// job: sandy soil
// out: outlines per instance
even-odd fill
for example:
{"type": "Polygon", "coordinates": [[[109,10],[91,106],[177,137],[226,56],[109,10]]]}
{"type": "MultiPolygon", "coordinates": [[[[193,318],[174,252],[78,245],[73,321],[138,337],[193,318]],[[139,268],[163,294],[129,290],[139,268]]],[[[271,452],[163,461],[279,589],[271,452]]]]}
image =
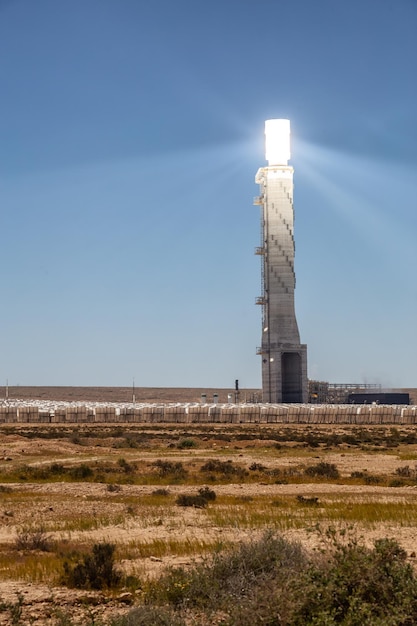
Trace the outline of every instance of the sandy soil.
{"type": "MultiPolygon", "coordinates": [[[[162,516],[142,503],[160,483],[143,485],[123,484],[117,492],[110,492],[105,484],[97,482],[59,482],[39,483],[23,481],[2,484],[12,489],[13,497],[8,492],[0,493],[0,545],[5,552],[14,544],[19,529],[27,525],[51,527],[67,519],[97,518],[96,528],[53,531],[50,535],[56,540],[82,544],[109,541],[118,545],[133,543],[149,543],[157,539],[168,542],[172,537],[209,542],[247,540],[262,531],[241,528],[216,526],[202,509],[172,507],[162,516]],[[107,517],[111,522],[104,524],[99,521],[107,517]]],[[[406,450],[315,449],[295,448],[282,451],[274,447],[274,440],[256,438],[244,440],[226,441],[219,436],[224,432],[230,433],[233,427],[216,427],[212,434],[207,434],[207,425],[202,430],[197,449],[181,450],[173,445],[183,433],[163,426],[154,428],[145,448],[135,449],[114,447],[119,438],[114,436],[94,438],[94,428],[90,427],[90,438],[80,444],[67,438],[48,438],[44,436],[46,426],[37,429],[32,425],[0,429],[0,471],[16,469],[24,465],[39,466],[55,463],[74,465],[103,460],[116,462],[121,456],[129,462],[148,463],[165,457],[183,463],[201,463],[210,458],[230,459],[245,467],[256,461],[270,469],[306,466],[324,459],[336,465],[343,477],[355,471],[381,475],[393,475],[399,467],[415,467],[416,445],[409,445],[406,450]]],[[[85,615],[107,616],[125,611],[128,604],[135,600],[130,593],[121,591],[110,599],[102,593],[71,590],[55,585],[40,584],[32,580],[8,580],[4,566],[0,570],[0,596],[3,608],[0,612],[0,626],[12,624],[12,605],[18,603],[18,594],[22,597],[22,624],[55,624],[57,611],[67,611],[81,623],[87,623],[85,615]]],[[[366,485],[304,482],[300,484],[266,484],[260,481],[245,483],[215,484],[217,496],[278,499],[285,496],[318,497],[320,502],[335,498],[346,501],[361,498],[368,501],[401,503],[417,501],[417,486],[389,487],[366,485]]],[[[416,529],[399,520],[394,524],[376,524],[371,528],[357,530],[369,544],[377,537],[395,537],[406,550],[412,563],[415,559],[417,539],[416,529]]],[[[171,555],[162,557],[152,554],[139,559],[125,559],[117,564],[127,573],[134,573],[142,577],[155,576],[166,566],[192,563],[192,557],[171,555]]],[[[320,536],[306,529],[286,531],[287,536],[301,541],[309,550],[320,546],[320,536]]],[[[195,486],[168,484],[169,494],[195,493],[195,486]]],[[[87,432],[74,427],[74,434],[83,436],[87,432]]],[[[235,433],[240,434],[243,429],[236,424],[235,433]]],[[[23,557],[17,550],[15,559],[23,557]]]]}
{"type": "MultiPolygon", "coordinates": [[[[134,390],[132,387],[79,387],[57,386],[36,387],[19,385],[19,386],[0,387],[0,400],[7,396],[11,399],[100,402],[131,402],[134,392],[136,402],[189,402],[200,401],[202,394],[206,394],[207,400],[211,401],[214,394],[218,394],[219,402],[226,402],[229,394],[234,397],[234,388],[227,389],[221,388],[157,388],[136,386],[134,390]]],[[[240,402],[256,398],[261,399],[261,389],[240,389],[240,402]]],[[[417,388],[404,388],[392,390],[409,393],[411,404],[417,404],[417,388]]]]}
{"type": "MultiPolygon", "coordinates": [[[[201,400],[201,395],[205,394],[208,401],[212,401],[214,393],[218,395],[219,402],[227,402],[228,395],[232,394],[234,399],[234,389],[214,388],[171,388],[129,387],[73,387],[59,386],[43,387],[21,386],[11,386],[7,388],[0,386],[0,399],[6,398],[28,400],[43,400],[89,402],[132,402],[133,392],[137,403],[149,403],[160,402],[164,403],[175,402],[195,402],[201,400]]],[[[241,389],[240,394],[240,400],[243,401],[261,397],[261,389],[241,389]]]]}

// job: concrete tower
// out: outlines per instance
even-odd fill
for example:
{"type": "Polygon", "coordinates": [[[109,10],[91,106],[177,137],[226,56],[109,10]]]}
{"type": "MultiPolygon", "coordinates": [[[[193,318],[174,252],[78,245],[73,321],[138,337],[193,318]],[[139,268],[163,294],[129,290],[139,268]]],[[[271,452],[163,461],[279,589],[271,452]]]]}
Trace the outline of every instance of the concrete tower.
{"type": "Polygon", "coordinates": [[[266,149],[266,158],[269,166],[260,168],[256,175],[255,182],[260,185],[260,195],[254,200],[261,208],[261,246],[255,250],[262,260],[262,296],[257,299],[257,304],[262,305],[262,346],[257,351],[262,357],[262,385],[264,402],[281,403],[307,402],[308,395],[307,374],[307,346],[301,343],[295,314],[294,299],[295,280],[294,263],[295,247],[293,229],[294,220],[293,197],[293,168],[287,164],[290,157],[290,121],[283,119],[265,121],[266,149]]]}

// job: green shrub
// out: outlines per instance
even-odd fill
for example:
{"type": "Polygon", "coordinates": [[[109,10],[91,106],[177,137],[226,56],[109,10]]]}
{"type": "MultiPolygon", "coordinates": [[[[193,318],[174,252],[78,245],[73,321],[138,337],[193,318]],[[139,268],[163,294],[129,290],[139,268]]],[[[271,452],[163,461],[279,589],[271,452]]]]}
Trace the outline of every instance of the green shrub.
{"type": "Polygon", "coordinates": [[[123,458],[119,458],[117,463],[120,469],[124,472],[129,474],[134,473],[135,469],[135,465],[128,462],[123,458]]]}
{"type": "Polygon", "coordinates": [[[212,502],[216,499],[216,495],[215,491],[206,486],[199,489],[197,494],[193,495],[185,494],[180,494],[176,500],[176,504],[180,506],[187,507],[205,508],[210,500],[212,502]]]}
{"type": "Polygon", "coordinates": [[[114,564],[114,557],[115,545],[108,543],[98,543],[93,546],[92,553],[84,556],[81,562],[73,565],[66,561],[64,563],[64,573],[61,582],[67,586],[82,589],[93,589],[97,590],[115,587],[121,582],[121,576],[114,564]]]}
{"type": "Polygon", "coordinates": [[[320,477],[332,479],[336,479],[339,478],[339,472],[336,465],[331,463],[324,462],[320,462],[317,464],[306,468],[304,473],[308,476],[315,477],[320,477]]]}
{"type": "Polygon", "coordinates": [[[84,480],[92,477],[94,473],[92,469],[87,464],[83,463],[82,464],[71,469],[69,473],[71,477],[72,478],[76,480],[84,480]]]}
{"type": "Polygon", "coordinates": [[[320,438],[315,435],[311,433],[307,433],[305,440],[306,444],[310,447],[315,448],[319,447],[320,443],[320,438]]]}
{"type": "Polygon", "coordinates": [[[158,473],[161,477],[172,477],[176,479],[181,479],[186,478],[187,472],[181,462],[174,462],[162,460],[156,460],[152,465],[157,469],[158,473]]]}
{"type": "Polygon", "coordinates": [[[353,626],[411,626],[417,623],[417,581],[412,568],[406,561],[406,554],[396,541],[391,539],[382,539],[375,542],[373,550],[354,541],[344,545],[337,542],[333,556],[311,564],[305,575],[299,578],[298,589],[303,598],[302,606],[298,609],[290,623],[294,626],[303,626],[307,624],[317,624],[353,626]]]}
{"type": "Polygon", "coordinates": [[[138,440],[132,435],[128,436],[127,436],[120,440],[114,443],[112,447],[118,449],[125,448],[129,448],[134,449],[138,448],[139,444],[138,440]]]}
{"type": "Polygon", "coordinates": [[[175,607],[178,616],[185,616],[196,624],[221,624],[233,626],[412,626],[417,623],[417,579],[412,568],[406,561],[406,553],[393,539],[377,540],[372,549],[353,541],[343,543],[335,535],[330,533],[333,540],[325,552],[308,557],[298,544],[292,543],[268,531],[261,539],[215,553],[190,569],[171,568],[158,580],[152,581],[145,593],[145,603],[149,605],[162,605],[175,607]]]}
{"type": "Polygon", "coordinates": [[[300,546],[287,541],[269,531],[261,539],[215,553],[199,564],[188,570],[181,568],[171,568],[158,580],[151,584],[146,596],[146,601],[173,605],[179,607],[197,607],[209,609],[232,610],[233,606],[243,601],[261,581],[273,579],[277,586],[291,579],[292,572],[304,569],[306,562],[305,554],[300,546]]]}
{"type": "Polygon", "coordinates": [[[178,506],[186,507],[205,508],[207,505],[207,499],[200,495],[180,494],[175,501],[178,506]]]}
{"type": "Polygon", "coordinates": [[[193,448],[197,446],[197,444],[194,439],[187,438],[182,440],[176,446],[180,449],[188,449],[193,448]]]}
{"type": "Polygon", "coordinates": [[[50,480],[64,475],[68,473],[68,470],[62,464],[58,463],[53,463],[50,465],[36,466],[24,465],[18,468],[18,479],[21,480],[50,480]]]}
{"type": "Polygon", "coordinates": [[[200,472],[215,473],[220,474],[224,476],[230,477],[232,476],[241,478],[245,477],[248,473],[244,468],[238,467],[233,464],[231,460],[226,461],[222,461],[218,459],[211,459],[202,465],[200,472]]]}

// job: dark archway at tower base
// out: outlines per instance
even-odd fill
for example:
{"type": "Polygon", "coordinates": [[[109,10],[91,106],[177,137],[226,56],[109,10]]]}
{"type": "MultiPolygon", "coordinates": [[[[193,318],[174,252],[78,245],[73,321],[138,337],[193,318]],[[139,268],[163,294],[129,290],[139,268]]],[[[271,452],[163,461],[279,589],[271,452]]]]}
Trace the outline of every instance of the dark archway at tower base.
{"type": "Polygon", "coordinates": [[[302,362],[300,354],[296,352],[283,352],[281,356],[282,388],[282,403],[303,403],[302,373],[302,362]]]}

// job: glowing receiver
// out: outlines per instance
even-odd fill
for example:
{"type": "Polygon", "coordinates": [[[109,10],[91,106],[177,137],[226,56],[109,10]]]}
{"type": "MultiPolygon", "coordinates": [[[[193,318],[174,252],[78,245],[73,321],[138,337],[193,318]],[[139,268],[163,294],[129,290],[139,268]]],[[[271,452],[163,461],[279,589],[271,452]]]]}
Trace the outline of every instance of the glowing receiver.
{"type": "Polygon", "coordinates": [[[284,119],[273,119],[265,121],[265,134],[266,138],[265,147],[265,157],[269,165],[287,165],[290,158],[290,120],[284,119]]]}

